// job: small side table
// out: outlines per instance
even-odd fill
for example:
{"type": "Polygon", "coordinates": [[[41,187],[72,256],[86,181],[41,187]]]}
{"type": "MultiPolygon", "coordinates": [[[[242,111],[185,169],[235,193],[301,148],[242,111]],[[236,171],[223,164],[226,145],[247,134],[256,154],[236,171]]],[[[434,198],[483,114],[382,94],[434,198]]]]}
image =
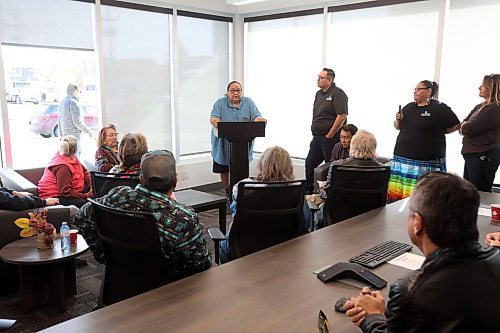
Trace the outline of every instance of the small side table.
{"type": "Polygon", "coordinates": [[[71,296],[76,294],[76,280],[75,257],[87,251],[89,248],[86,242],[82,236],[78,235],[77,243],[76,247],[72,247],[67,251],[61,251],[60,239],[54,240],[54,248],[41,250],[37,248],[36,237],[25,238],[11,243],[3,247],[0,251],[0,258],[7,263],[18,265],[20,274],[21,298],[21,308],[22,312],[28,312],[40,307],[48,304],[57,306],[62,313],[66,308],[66,296],[71,296]]]}

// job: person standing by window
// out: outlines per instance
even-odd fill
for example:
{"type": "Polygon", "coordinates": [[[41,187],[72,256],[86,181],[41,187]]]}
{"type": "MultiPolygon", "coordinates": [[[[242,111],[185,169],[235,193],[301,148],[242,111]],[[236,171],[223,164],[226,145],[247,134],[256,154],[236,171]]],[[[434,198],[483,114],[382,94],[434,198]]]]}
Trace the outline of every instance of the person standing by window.
{"type": "Polygon", "coordinates": [[[500,163],[500,74],[492,74],[484,77],[482,84],[479,88],[479,96],[483,98],[484,102],[476,106],[465,119],[460,126],[460,132],[463,136],[463,142],[462,153],[465,161],[464,174],[464,178],[468,180],[480,191],[491,192],[496,172],[500,163]]]}
{"type": "MultiPolygon", "coordinates": [[[[95,133],[83,123],[79,99],[81,91],[77,84],[69,83],[67,87],[67,95],[60,104],[58,109],[59,111],[58,127],[60,136],[74,135],[77,138],[79,146],[82,131],[83,132],[95,138],[95,133]]],[[[80,154],[80,150],[78,154],[80,154]]]]}
{"type": "Polygon", "coordinates": [[[450,107],[432,98],[438,93],[438,83],[425,80],[419,82],[414,90],[414,102],[408,104],[397,112],[394,126],[399,132],[394,150],[394,154],[388,188],[388,202],[392,202],[409,197],[419,177],[429,171],[446,171],[446,143],[445,134],[451,133],[459,129],[460,122],[450,107]]]}
{"type": "Polygon", "coordinates": [[[305,162],[306,184],[306,192],[311,193],[314,187],[314,169],[324,161],[329,162],[332,154],[332,150],[335,144],[340,142],[339,134],[342,126],[347,119],[348,109],[347,103],[348,99],[344,91],[336,86],[334,82],[335,77],[335,73],[332,69],[324,68],[319,74],[317,80],[317,86],[320,88],[316,94],[313,106],[313,116],[311,128],[313,138],[310,144],[310,148],[305,162]]]}
{"type": "MultiPolygon", "coordinates": [[[[238,81],[233,81],[228,84],[225,96],[217,100],[214,105],[210,117],[210,122],[213,127],[211,134],[211,140],[212,148],[211,153],[213,160],[213,172],[220,174],[223,187],[226,191],[228,198],[230,198],[229,179],[229,167],[230,157],[229,159],[230,144],[226,139],[218,138],[215,133],[218,127],[218,123],[222,121],[239,122],[246,122],[257,121],[266,122],[253,101],[248,97],[244,97],[242,87],[238,81]]],[[[252,161],[252,154],[253,140],[249,152],[249,161],[252,161]]]]}

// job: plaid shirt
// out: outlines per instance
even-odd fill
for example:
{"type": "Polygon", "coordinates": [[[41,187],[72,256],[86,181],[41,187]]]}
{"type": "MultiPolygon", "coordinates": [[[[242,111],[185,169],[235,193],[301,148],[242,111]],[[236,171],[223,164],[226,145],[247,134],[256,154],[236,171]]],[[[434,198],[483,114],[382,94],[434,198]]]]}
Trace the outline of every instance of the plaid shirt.
{"type": "MultiPolygon", "coordinates": [[[[152,212],[157,221],[158,231],[164,254],[171,263],[174,271],[180,278],[207,269],[211,266],[211,256],[207,249],[205,241],[202,237],[202,230],[196,213],[189,207],[180,204],[166,195],[155,191],[151,191],[139,183],[134,190],[127,186],[120,186],[113,189],[106,195],[95,200],[100,203],[110,207],[131,211],[143,211],[152,212]]],[[[75,217],[74,224],[84,237],[98,262],[104,263],[104,253],[101,241],[98,237],[93,209],[91,203],[86,203],[78,212],[75,217]]]]}

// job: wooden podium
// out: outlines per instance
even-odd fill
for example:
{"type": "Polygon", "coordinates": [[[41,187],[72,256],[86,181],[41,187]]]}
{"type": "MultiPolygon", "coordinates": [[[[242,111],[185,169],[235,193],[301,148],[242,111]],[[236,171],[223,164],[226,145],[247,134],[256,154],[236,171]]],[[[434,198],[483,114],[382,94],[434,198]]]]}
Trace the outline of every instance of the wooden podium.
{"type": "Polygon", "coordinates": [[[220,122],[218,123],[218,137],[227,139],[230,143],[230,163],[229,167],[230,173],[230,190],[232,191],[233,186],[241,180],[247,178],[249,175],[249,158],[248,160],[250,142],[256,137],[264,137],[266,122],[220,122]]]}

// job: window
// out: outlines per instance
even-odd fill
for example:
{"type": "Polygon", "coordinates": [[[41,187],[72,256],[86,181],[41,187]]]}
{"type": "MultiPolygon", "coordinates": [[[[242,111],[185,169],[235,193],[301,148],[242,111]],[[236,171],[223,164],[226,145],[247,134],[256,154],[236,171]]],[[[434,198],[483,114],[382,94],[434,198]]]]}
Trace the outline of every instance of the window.
{"type": "Polygon", "coordinates": [[[216,100],[224,95],[229,78],[229,31],[233,24],[229,22],[183,16],[177,16],[178,62],[178,105],[177,109],[180,143],[180,155],[185,155],[211,151],[210,134],[211,126],[209,122],[209,117],[212,107],[216,100]]]}
{"type": "Polygon", "coordinates": [[[317,90],[316,77],[321,69],[322,21],[322,14],[253,22],[247,23],[246,86],[243,87],[245,95],[253,99],[264,118],[268,119],[265,138],[257,138],[254,148],[257,151],[262,151],[271,146],[277,145],[287,149],[292,156],[306,158],[311,137],[310,127],[314,97],[317,90]]]}
{"type": "MultiPolygon", "coordinates": [[[[460,120],[464,119],[475,106],[484,100],[478,96],[478,89],[482,82],[484,76],[493,73],[500,73],[500,64],[498,60],[498,55],[500,51],[500,46],[494,39],[500,35],[500,2],[493,0],[469,1],[465,0],[452,0],[450,6],[449,14],[447,21],[441,70],[441,85],[440,98],[453,108],[460,120]]],[[[447,137],[448,147],[448,152],[453,151],[454,164],[458,166],[451,170],[461,175],[463,171],[463,158],[459,154],[462,147],[461,137],[457,135],[451,135],[447,137]]],[[[495,183],[500,183],[500,175],[498,171],[495,183]]],[[[450,153],[448,160],[452,158],[450,153]]]]}
{"type": "Polygon", "coordinates": [[[115,124],[119,133],[136,132],[143,133],[147,137],[149,149],[172,149],[171,95],[170,78],[170,52],[169,27],[170,15],[166,13],[109,6],[102,6],[103,68],[103,75],[104,79],[102,92],[106,108],[104,118],[106,122],[115,124]]]}
{"type": "Polygon", "coordinates": [[[392,157],[398,131],[392,126],[399,105],[403,106],[413,101],[413,89],[418,82],[425,79],[433,80],[435,60],[438,20],[438,1],[419,2],[329,13],[330,19],[327,49],[327,62],[335,69],[337,85],[345,91],[349,99],[349,111],[348,122],[355,124],[358,128],[368,130],[375,134],[378,144],[377,151],[378,155],[392,157]]]}
{"type": "MultiPolygon", "coordinates": [[[[8,124],[4,125],[5,132],[3,141],[7,163],[17,169],[21,169],[45,166],[49,160],[58,149],[59,139],[55,138],[58,116],[57,105],[65,96],[68,83],[73,82],[81,86],[88,85],[96,85],[96,77],[93,48],[92,14],[93,4],[62,0],[28,0],[20,2],[15,0],[1,0],[0,5],[0,26],[2,42],[3,76],[5,82],[8,106],[2,112],[7,113],[8,124]]],[[[97,111],[95,107],[97,99],[95,92],[84,90],[79,101],[93,111],[83,118],[92,129],[97,130],[97,111]]],[[[81,151],[93,155],[95,151],[95,143],[87,136],[81,143],[81,151]]]]}

